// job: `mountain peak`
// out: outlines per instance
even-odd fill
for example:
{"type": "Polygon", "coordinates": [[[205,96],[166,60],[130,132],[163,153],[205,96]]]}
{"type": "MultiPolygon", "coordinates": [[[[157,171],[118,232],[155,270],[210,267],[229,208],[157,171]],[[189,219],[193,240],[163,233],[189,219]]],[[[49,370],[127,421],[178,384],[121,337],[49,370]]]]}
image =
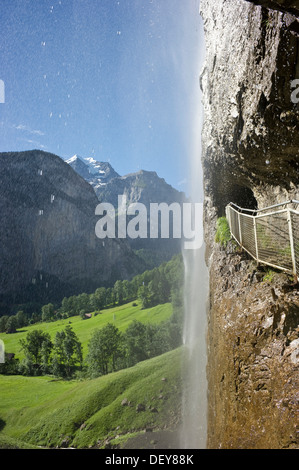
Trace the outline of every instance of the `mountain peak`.
{"type": "Polygon", "coordinates": [[[82,157],[78,156],[80,155],[75,154],[75,155],[67,160],[66,159],[66,163],[70,164],[76,162],[79,158],[79,160],[83,161],[82,157]]]}
{"type": "Polygon", "coordinates": [[[82,157],[76,154],[72,157],[65,161],[82,177],[89,182],[92,186],[96,187],[104,185],[113,178],[118,177],[119,176],[112,167],[109,162],[98,162],[95,158],[91,157],[82,157]]]}

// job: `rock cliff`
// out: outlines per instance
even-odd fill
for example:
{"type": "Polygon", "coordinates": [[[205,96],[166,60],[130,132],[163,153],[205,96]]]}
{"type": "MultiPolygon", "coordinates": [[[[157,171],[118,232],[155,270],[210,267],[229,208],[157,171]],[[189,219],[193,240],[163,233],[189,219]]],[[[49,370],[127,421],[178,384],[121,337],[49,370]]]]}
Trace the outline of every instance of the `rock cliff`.
{"type": "Polygon", "coordinates": [[[232,249],[222,249],[215,242],[215,228],[217,218],[224,215],[225,206],[231,201],[248,208],[263,207],[293,198],[299,199],[298,175],[299,165],[299,106],[292,98],[292,82],[299,77],[299,23],[297,2],[270,1],[251,2],[243,0],[201,0],[201,13],[205,31],[206,58],[201,77],[201,85],[203,92],[204,122],[202,135],[205,201],[205,231],[207,250],[206,257],[210,272],[210,303],[208,335],[208,377],[209,387],[208,448],[289,448],[298,446],[295,412],[298,405],[298,324],[299,314],[298,289],[286,275],[276,273],[270,283],[246,255],[232,249]],[[258,3],[275,9],[254,5],[258,3]]]}
{"type": "Polygon", "coordinates": [[[118,195],[126,195],[127,203],[130,204],[138,202],[144,204],[148,209],[151,202],[152,203],[159,203],[164,202],[168,204],[175,202],[181,203],[187,200],[183,192],[180,192],[168,184],[153,171],[140,170],[140,171],[123,176],[119,176],[112,179],[106,185],[99,188],[96,192],[100,201],[110,202],[117,207],[118,195]]]}
{"type": "MultiPolygon", "coordinates": [[[[141,203],[146,207],[149,220],[150,208],[150,203],[165,203],[169,205],[173,203],[179,203],[188,202],[184,193],[177,190],[167,183],[164,179],[159,177],[156,172],[142,170],[122,176],[118,175],[108,163],[97,163],[105,177],[101,179],[98,174],[93,174],[92,178],[83,171],[80,172],[78,166],[73,165],[82,163],[77,158],[74,162],[74,157],[67,161],[74,169],[92,185],[100,202],[111,203],[116,210],[118,207],[118,196],[125,196],[127,205],[128,206],[134,203],[141,203]]],[[[165,240],[159,236],[159,239],[143,238],[132,239],[130,238],[126,239],[133,250],[142,250],[142,252],[138,251],[139,255],[143,257],[148,267],[150,268],[170,259],[175,254],[181,252],[181,239],[170,238],[165,240]]],[[[148,233],[150,233],[150,225],[148,222],[148,233]]]]}
{"type": "MultiPolygon", "coordinates": [[[[177,203],[181,204],[187,201],[185,194],[177,190],[167,183],[164,179],[159,177],[156,172],[141,170],[140,171],[111,179],[108,183],[97,188],[96,193],[100,201],[108,202],[117,208],[118,200],[118,195],[122,195],[126,197],[127,205],[135,203],[141,203],[147,208],[148,220],[150,212],[150,203],[165,203],[169,205],[173,203],[177,203]]],[[[170,259],[175,254],[181,251],[181,239],[172,238],[170,231],[170,238],[164,240],[160,235],[158,239],[146,238],[148,239],[127,239],[132,249],[139,250],[138,253],[142,253],[147,264],[152,267],[170,259]]],[[[150,225],[148,221],[148,234],[150,231],[150,225]]]]}
{"type": "Polygon", "coordinates": [[[299,14],[299,8],[297,0],[247,0],[254,4],[263,6],[270,9],[275,9],[279,11],[291,13],[297,15],[299,14]]]}
{"type": "Polygon", "coordinates": [[[107,184],[111,179],[119,176],[112,167],[109,162],[99,162],[91,157],[83,158],[77,155],[73,156],[65,161],[82,177],[88,182],[92,185],[96,192],[98,188],[107,184]]]}
{"type": "Polygon", "coordinates": [[[58,156],[40,151],[28,151],[17,153],[0,153],[0,210],[1,214],[0,237],[1,241],[0,250],[0,293],[2,297],[11,294],[10,300],[31,301],[37,298],[53,300],[58,296],[85,290],[89,291],[97,286],[108,284],[120,278],[127,278],[142,270],[141,263],[124,240],[106,239],[104,243],[95,236],[95,226],[98,218],[94,215],[98,200],[92,187],[58,156]]]}

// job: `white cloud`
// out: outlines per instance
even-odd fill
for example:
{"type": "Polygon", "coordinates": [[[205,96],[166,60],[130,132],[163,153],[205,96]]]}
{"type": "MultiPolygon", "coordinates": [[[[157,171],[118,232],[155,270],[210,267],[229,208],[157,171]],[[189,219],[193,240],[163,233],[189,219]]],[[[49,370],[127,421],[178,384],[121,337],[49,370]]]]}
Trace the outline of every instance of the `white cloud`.
{"type": "Polygon", "coordinates": [[[36,148],[45,149],[46,149],[46,146],[45,146],[39,142],[34,140],[28,139],[24,139],[24,141],[35,146],[36,148]]]}
{"type": "Polygon", "coordinates": [[[18,124],[20,125],[15,126],[17,125],[12,126],[17,130],[19,130],[27,132],[34,135],[44,136],[45,135],[42,131],[38,130],[31,129],[30,127],[23,124],[18,124]]]}
{"type": "Polygon", "coordinates": [[[178,182],[177,185],[180,186],[187,184],[187,180],[185,177],[184,179],[178,182]]]}

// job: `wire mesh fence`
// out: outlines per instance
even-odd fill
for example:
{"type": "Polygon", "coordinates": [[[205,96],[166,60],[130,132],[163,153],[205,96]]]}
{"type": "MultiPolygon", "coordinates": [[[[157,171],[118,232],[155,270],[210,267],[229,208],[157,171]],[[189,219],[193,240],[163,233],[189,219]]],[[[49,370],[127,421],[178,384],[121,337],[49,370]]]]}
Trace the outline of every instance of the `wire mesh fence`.
{"type": "Polygon", "coordinates": [[[293,200],[284,203],[258,210],[253,210],[241,208],[231,202],[226,208],[226,215],[232,235],[239,245],[251,255],[257,262],[265,264],[298,276],[299,272],[299,212],[297,209],[299,205],[299,201],[293,200]]]}

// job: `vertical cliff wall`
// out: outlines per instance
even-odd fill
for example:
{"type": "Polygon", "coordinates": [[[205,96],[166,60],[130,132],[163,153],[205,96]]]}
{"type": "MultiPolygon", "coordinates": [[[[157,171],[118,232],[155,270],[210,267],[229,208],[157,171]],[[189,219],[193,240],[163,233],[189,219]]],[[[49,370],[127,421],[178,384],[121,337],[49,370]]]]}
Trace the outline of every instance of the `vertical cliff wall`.
{"type": "Polygon", "coordinates": [[[12,303],[16,298],[18,302],[38,300],[51,300],[85,290],[90,291],[102,284],[109,285],[119,278],[128,278],[141,270],[142,264],[136,257],[125,241],[115,239],[99,240],[95,234],[95,228],[98,217],[94,216],[98,200],[91,186],[60,158],[52,154],[36,150],[16,153],[0,153],[0,175],[1,179],[0,200],[1,223],[0,228],[0,269],[1,273],[0,290],[0,302],[7,299],[12,303]]]}
{"type": "Polygon", "coordinates": [[[290,448],[299,446],[296,425],[296,413],[299,401],[298,391],[299,335],[298,321],[299,315],[298,291],[291,278],[283,274],[273,273],[269,276],[243,253],[235,249],[230,243],[225,250],[215,243],[215,228],[217,218],[224,215],[225,206],[231,201],[248,208],[261,207],[294,198],[299,199],[299,106],[292,98],[292,81],[299,77],[299,23],[294,2],[251,2],[243,0],[201,0],[201,14],[203,18],[206,47],[206,59],[201,78],[204,108],[203,145],[203,160],[205,191],[205,232],[207,247],[207,261],[210,272],[210,309],[208,323],[208,382],[209,386],[208,435],[208,448],[290,448]],[[266,8],[255,3],[263,3],[275,7],[275,3],[280,3],[280,10],[266,8]]]}

